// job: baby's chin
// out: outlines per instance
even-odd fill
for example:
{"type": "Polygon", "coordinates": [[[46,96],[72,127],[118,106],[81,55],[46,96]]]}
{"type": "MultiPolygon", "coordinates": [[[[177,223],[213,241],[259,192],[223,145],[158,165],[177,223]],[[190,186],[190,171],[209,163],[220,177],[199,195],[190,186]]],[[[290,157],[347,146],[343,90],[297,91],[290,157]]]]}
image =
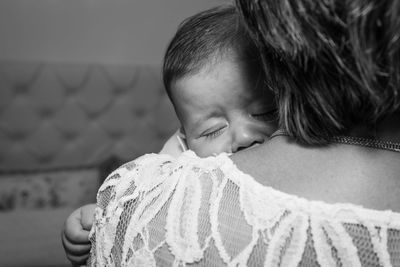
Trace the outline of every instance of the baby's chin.
{"type": "Polygon", "coordinates": [[[231,150],[226,150],[216,151],[211,149],[207,151],[204,150],[206,149],[198,150],[199,151],[193,150],[193,151],[198,157],[203,158],[211,157],[216,156],[220,154],[225,153],[229,155],[235,154],[235,153],[242,152],[253,149],[262,144],[256,144],[252,145],[234,153],[230,151],[231,150]]]}
{"type": "Polygon", "coordinates": [[[194,148],[192,151],[194,151],[197,156],[203,158],[214,156],[216,156],[222,153],[227,153],[225,154],[231,155],[239,152],[241,153],[250,150],[254,149],[262,144],[260,143],[256,143],[246,148],[242,149],[239,151],[234,153],[229,150],[226,150],[216,151],[210,148],[209,150],[208,150],[204,148],[200,150],[197,150],[197,152],[194,148]]]}
{"type": "Polygon", "coordinates": [[[205,158],[209,157],[216,156],[222,153],[226,153],[230,154],[229,152],[221,151],[216,151],[211,149],[209,150],[201,149],[203,150],[192,150],[197,156],[201,158],[205,158]]]}

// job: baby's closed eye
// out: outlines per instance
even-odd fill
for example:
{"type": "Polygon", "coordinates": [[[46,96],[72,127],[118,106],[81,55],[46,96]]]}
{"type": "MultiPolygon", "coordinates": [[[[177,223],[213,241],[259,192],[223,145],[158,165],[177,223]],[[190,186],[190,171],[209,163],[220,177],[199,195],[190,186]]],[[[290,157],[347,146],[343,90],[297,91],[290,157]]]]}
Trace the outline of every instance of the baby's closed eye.
{"type": "Polygon", "coordinates": [[[277,109],[275,108],[271,109],[271,108],[269,109],[264,109],[259,111],[253,112],[251,114],[252,117],[258,120],[263,121],[273,121],[277,119],[277,109]]]}
{"type": "Polygon", "coordinates": [[[228,125],[218,125],[216,126],[215,126],[206,130],[200,134],[200,137],[209,138],[211,138],[209,139],[215,138],[222,134],[224,130],[227,126],[228,125]]]}

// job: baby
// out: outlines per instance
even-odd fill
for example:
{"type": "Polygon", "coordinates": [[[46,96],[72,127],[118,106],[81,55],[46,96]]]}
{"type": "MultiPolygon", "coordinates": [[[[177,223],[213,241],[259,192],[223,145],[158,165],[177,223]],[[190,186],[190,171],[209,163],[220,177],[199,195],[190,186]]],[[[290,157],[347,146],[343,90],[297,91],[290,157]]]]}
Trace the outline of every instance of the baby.
{"type": "MultiPolygon", "coordinates": [[[[223,152],[232,153],[255,146],[262,143],[277,129],[276,112],[273,93],[266,89],[264,83],[265,79],[257,48],[241,24],[234,8],[229,6],[213,8],[195,15],[182,22],[167,49],[164,60],[163,71],[163,78],[165,87],[172,102],[181,125],[178,138],[172,137],[165,145],[161,153],[176,155],[187,149],[194,151],[199,157],[206,157],[223,152]]],[[[63,236],[63,244],[67,255],[72,263],[81,264],[85,262],[90,249],[88,238],[88,231],[91,227],[94,210],[94,204],[77,209],[66,221],[63,236]]]]}
{"type": "Polygon", "coordinates": [[[223,152],[233,153],[263,142],[276,128],[276,111],[272,92],[265,89],[264,78],[257,48],[241,25],[233,7],[220,7],[205,11],[187,19],[181,24],[166,51],[163,68],[163,76],[164,84],[182,126],[180,135],[184,138],[186,146],[200,157],[204,157],[223,152]]]}

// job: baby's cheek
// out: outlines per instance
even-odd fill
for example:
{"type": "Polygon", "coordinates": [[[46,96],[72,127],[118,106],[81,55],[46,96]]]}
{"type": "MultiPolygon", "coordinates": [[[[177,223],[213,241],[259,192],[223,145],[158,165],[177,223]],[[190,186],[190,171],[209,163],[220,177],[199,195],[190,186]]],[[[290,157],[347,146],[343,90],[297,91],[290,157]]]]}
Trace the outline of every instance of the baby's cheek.
{"type": "Polygon", "coordinates": [[[224,152],[229,152],[230,148],[229,148],[222,142],[218,142],[217,140],[211,141],[203,140],[205,141],[199,140],[194,141],[196,142],[188,142],[189,148],[191,150],[195,152],[197,156],[202,157],[206,157],[211,156],[224,152]]]}
{"type": "Polygon", "coordinates": [[[210,142],[203,142],[199,141],[201,142],[195,142],[192,147],[191,150],[192,150],[200,157],[207,157],[212,155],[213,154],[213,150],[215,150],[210,142]]]}

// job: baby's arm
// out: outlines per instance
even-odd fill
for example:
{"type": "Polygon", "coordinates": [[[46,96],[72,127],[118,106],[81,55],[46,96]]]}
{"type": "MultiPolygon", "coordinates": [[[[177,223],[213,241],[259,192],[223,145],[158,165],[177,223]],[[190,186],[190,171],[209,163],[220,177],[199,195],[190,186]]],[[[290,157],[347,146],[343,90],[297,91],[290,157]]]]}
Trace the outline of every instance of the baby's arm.
{"type": "Polygon", "coordinates": [[[88,204],[77,209],[73,212],[71,214],[67,219],[62,230],[62,242],[67,258],[69,259],[73,266],[85,265],[90,253],[91,245],[89,239],[89,233],[93,223],[96,204],[88,204]]]}

